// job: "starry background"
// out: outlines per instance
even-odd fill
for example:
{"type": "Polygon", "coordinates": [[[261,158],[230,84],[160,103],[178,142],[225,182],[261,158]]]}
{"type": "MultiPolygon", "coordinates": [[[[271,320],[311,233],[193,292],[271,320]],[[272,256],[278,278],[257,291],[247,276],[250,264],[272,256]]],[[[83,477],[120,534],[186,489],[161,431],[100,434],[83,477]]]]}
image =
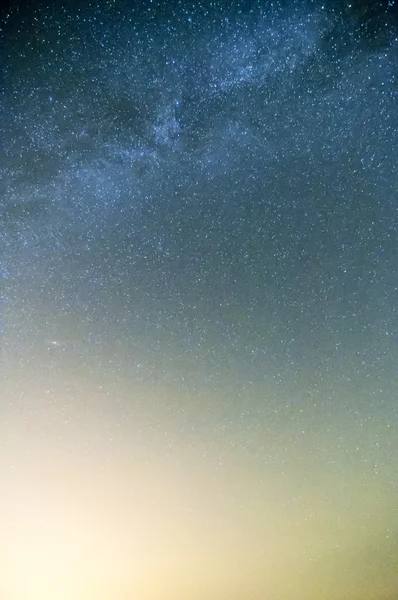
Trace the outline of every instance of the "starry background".
{"type": "Polygon", "coordinates": [[[161,599],[390,600],[398,597],[397,507],[398,279],[397,130],[396,80],[398,44],[394,2],[134,2],[13,3],[1,16],[0,188],[1,346],[0,399],[0,593],[3,600],[78,600],[161,599]]]}

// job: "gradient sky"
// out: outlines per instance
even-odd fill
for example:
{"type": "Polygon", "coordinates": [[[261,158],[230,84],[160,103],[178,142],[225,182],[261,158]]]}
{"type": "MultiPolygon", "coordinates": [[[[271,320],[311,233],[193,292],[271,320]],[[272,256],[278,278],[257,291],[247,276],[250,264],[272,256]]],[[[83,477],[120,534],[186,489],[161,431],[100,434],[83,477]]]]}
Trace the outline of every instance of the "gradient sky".
{"type": "Polygon", "coordinates": [[[394,1],[384,2],[124,2],[119,0],[80,3],[56,0],[46,3],[17,3],[1,17],[0,205],[1,345],[0,399],[0,600],[392,600],[398,598],[397,410],[398,382],[398,119],[397,100],[398,32],[394,1]]]}

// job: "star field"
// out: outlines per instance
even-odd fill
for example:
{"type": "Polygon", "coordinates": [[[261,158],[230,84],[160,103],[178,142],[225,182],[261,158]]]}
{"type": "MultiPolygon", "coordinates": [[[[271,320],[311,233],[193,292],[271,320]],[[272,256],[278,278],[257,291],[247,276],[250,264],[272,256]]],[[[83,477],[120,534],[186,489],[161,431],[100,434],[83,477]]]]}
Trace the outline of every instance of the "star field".
{"type": "Polygon", "coordinates": [[[15,3],[2,14],[0,145],[0,523],[0,596],[6,600],[182,599],[391,600],[397,597],[397,506],[398,216],[397,183],[398,114],[396,107],[398,36],[394,2],[134,2],[112,1],[80,3],[15,3]]]}

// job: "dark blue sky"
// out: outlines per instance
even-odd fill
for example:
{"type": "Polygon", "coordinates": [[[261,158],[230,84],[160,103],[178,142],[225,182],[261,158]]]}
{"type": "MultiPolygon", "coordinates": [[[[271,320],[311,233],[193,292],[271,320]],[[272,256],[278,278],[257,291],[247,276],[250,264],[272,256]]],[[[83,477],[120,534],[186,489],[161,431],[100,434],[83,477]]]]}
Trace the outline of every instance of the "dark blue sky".
{"type": "Polygon", "coordinates": [[[87,550],[64,598],[109,582],[110,597],[118,599],[128,592],[147,598],[181,597],[314,598],[391,598],[394,591],[396,415],[398,341],[397,140],[396,80],[398,59],[395,3],[281,2],[114,2],[16,4],[4,11],[1,23],[0,226],[2,385],[0,390],[1,478],[7,490],[0,518],[10,529],[0,556],[12,545],[6,598],[25,598],[26,590],[18,582],[20,568],[30,573],[25,584],[44,600],[39,574],[54,570],[52,593],[57,593],[68,551],[85,544],[76,532],[53,559],[52,530],[69,539],[60,514],[66,510],[69,526],[80,532],[91,501],[80,499],[79,485],[98,497],[104,484],[112,491],[83,537],[102,540],[104,558],[87,550]],[[30,512],[29,494],[37,494],[52,505],[34,518],[30,512]],[[53,469],[64,483],[57,508],[52,507],[53,469]],[[130,574],[126,556],[143,561],[142,578],[130,574]],[[136,523],[150,523],[150,542],[142,532],[131,549],[136,523]],[[32,568],[32,540],[42,539],[41,560],[32,568]],[[134,496],[122,486],[137,485],[142,497],[134,513],[134,496]],[[111,542],[107,551],[105,519],[110,519],[111,542]],[[109,517],[118,505],[123,526],[109,517]],[[96,576],[96,561],[104,560],[104,575],[96,576]],[[110,468],[103,481],[97,472],[110,468]]]}

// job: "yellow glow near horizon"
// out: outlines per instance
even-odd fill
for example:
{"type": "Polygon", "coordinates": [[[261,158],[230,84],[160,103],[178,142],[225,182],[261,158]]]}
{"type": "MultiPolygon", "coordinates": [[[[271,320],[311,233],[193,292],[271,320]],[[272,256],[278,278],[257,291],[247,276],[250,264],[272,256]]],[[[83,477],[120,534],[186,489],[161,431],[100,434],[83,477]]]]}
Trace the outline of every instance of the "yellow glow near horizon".
{"type": "MultiPolygon", "coordinates": [[[[393,512],[392,496],[380,494],[380,481],[366,481],[360,470],[348,466],[345,473],[331,470],[324,474],[315,456],[308,460],[304,471],[300,456],[286,456],[286,472],[278,475],[270,465],[261,471],[251,455],[223,437],[216,445],[203,440],[195,447],[179,439],[172,448],[166,444],[166,432],[159,431],[149,443],[150,449],[139,448],[114,419],[97,420],[96,409],[82,417],[76,404],[63,427],[53,411],[46,415],[44,402],[33,396],[32,401],[43,417],[33,419],[22,428],[16,417],[8,420],[8,455],[0,459],[7,474],[3,480],[1,545],[6,574],[2,584],[7,600],[51,600],[107,600],[113,598],[167,599],[188,597],[240,598],[242,593],[256,599],[265,594],[277,599],[353,598],[372,598],[388,593],[393,584],[393,565],[387,563],[391,541],[383,527],[393,512]],[[297,479],[305,473],[314,482],[299,499],[294,496],[297,479]],[[381,570],[383,581],[374,575],[381,570]]],[[[86,399],[98,408],[101,398],[85,388],[86,399]]]]}

